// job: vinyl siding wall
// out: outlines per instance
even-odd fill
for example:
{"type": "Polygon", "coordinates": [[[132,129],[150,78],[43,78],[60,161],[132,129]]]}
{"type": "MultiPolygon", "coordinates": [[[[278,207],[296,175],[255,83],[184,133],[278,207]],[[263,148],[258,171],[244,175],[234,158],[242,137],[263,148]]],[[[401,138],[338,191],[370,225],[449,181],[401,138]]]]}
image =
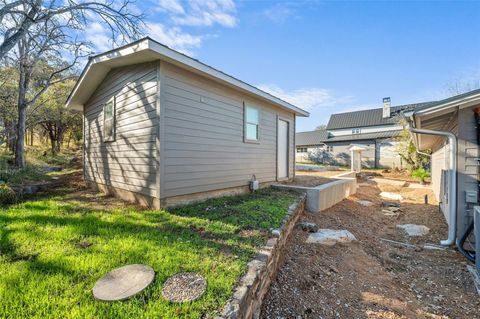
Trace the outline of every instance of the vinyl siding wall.
{"type": "Polygon", "coordinates": [[[276,136],[277,116],[289,121],[289,176],[293,177],[294,149],[294,114],[257,100],[237,91],[162,61],[161,66],[161,110],[163,127],[161,129],[161,198],[241,186],[246,186],[254,174],[259,182],[272,182],[276,180],[276,136]],[[244,101],[250,105],[258,107],[260,111],[259,143],[244,143],[244,101]]]}
{"type": "Polygon", "coordinates": [[[442,171],[446,170],[448,166],[446,161],[447,159],[448,145],[442,143],[437,149],[433,150],[431,158],[431,183],[433,192],[436,198],[440,202],[444,202],[443,196],[444,196],[443,188],[442,186],[444,182],[442,178],[442,171]]]}
{"type": "Polygon", "coordinates": [[[85,164],[84,171],[86,180],[158,198],[156,183],[157,162],[156,149],[156,133],[158,126],[158,119],[156,111],[157,95],[157,62],[119,68],[111,70],[102,83],[97,89],[84,107],[85,143],[85,164]],[[115,140],[111,142],[103,142],[103,106],[112,96],[116,98],[115,140]]]}
{"type": "Polygon", "coordinates": [[[460,110],[458,114],[458,123],[462,123],[458,127],[458,193],[457,208],[458,214],[457,218],[458,230],[458,236],[462,236],[466,228],[473,218],[473,206],[479,204],[466,203],[466,191],[479,191],[478,183],[479,179],[479,163],[478,158],[480,157],[479,146],[477,140],[475,119],[473,110],[476,106],[460,110]]]}

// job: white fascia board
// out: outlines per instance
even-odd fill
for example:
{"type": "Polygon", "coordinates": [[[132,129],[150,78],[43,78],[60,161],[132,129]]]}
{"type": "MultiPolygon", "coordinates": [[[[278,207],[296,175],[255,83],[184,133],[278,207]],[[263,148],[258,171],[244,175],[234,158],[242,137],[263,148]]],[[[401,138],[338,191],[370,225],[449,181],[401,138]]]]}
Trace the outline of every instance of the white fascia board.
{"type": "Polygon", "coordinates": [[[457,99],[445,99],[448,100],[444,103],[441,103],[431,107],[426,108],[422,110],[415,111],[414,114],[417,116],[424,116],[436,113],[442,111],[446,111],[451,108],[453,112],[457,108],[462,109],[480,103],[480,93],[478,93],[473,95],[464,97],[457,99]]]}

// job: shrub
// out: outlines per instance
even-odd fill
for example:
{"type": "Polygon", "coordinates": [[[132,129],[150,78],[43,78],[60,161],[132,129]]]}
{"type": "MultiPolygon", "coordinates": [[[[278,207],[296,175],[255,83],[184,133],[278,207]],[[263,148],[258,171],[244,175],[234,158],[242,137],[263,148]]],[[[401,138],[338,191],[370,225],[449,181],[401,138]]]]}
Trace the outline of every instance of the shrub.
{"type": "Polygon", "coordinates": [[[15,203],[17,199],[16,193],[6,184],[0,184],[0,205],[3,205],[15,203]]]}
{"type": "Polygon", "coordinates": [[[430,177],[430,173],[426,170],[423,168],[419,168],[412,171],[411,176],[419,179],[422,184],[425,183],[425,179],[428,177],[430,177]]]}

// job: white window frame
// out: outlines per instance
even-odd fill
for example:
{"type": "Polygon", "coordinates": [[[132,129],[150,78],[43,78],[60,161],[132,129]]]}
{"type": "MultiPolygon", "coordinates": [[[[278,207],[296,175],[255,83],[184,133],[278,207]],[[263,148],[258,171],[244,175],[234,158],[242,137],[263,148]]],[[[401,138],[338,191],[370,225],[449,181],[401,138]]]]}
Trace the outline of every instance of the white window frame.
{"type": "Polygon", "coordinates": [[[113,97],[107,101],[103,106],[103,134],[104,136],[103,141],[106,142],[111,142],[115,141],[116,129],[116,108],[115,97],[113,97]],[[108,106],[111,102],[112,106],[112,117],[110,118],[106,118],[106,112],[107,104],[108,106]],[[106,126],[107,128],[106,123],[111,120],[112,129],[111,134],[107,136],[106,126]]]}
{"type": "Polygon", "coordinates": [[[244,142],[247,143],[254,143],[259,144],[260,142],[260,132],[261,114],[261,110],[259,107],[244,103],[244,142]],[[252,109],[256,110],[258,113],[258,123],[249,123],[247,120],[247,113],[249,108],[252,109]],[[257,138],[255,139],[249,139],[247,136],[247,130],[248,124],[252,125],[256,125],[257,138]]]}
{"type": "Polygon", "coordinates": [[[353,128],[352,130],[352,134],[361,134],[361,129],[359,128],[353,128]]]}

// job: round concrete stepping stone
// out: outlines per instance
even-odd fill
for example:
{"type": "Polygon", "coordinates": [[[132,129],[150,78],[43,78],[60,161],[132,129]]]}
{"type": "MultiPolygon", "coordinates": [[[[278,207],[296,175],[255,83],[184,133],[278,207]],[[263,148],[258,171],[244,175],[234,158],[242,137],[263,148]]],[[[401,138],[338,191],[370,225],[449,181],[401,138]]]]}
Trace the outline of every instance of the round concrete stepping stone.
{"type": "Polygon", "coordinates": [[[166,281],[162,290],[162,296],[167,300],[173,302],[183,302],[195,300],[202,296],[206,289],[207,285],[206,281],[200,274],[196,273],[188,272],[179,273],[171,277],[166,281]]]}
{"type": "Polygon", "coordinates": [[[134,264],[128,265],[113,270],[106,274],[105,276],[98,280],[93,288],[93,294],[96,299],[106,301],[124,300],[140,292],[150,285],[154,278],[155,274],[154,270],[149,266],[138,264],[134,264]]]}

